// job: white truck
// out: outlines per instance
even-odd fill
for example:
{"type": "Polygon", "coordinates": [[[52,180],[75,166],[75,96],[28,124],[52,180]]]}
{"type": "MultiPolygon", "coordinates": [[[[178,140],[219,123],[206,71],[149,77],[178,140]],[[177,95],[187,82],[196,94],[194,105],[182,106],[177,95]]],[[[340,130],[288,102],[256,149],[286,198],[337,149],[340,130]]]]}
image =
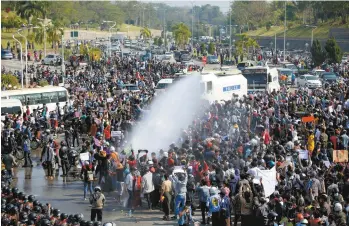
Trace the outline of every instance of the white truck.
{"type": "Polygon", "coordinates": [[[210,102],[225,100],[226,101],[231,100],[234,96],[242,97],[243,95],[247,95],[247,79],[242,75],[240,70],[234,69],[225,71],[209,72],[205,72],[201,73],[201,81],[202,97],[210,102]]]}

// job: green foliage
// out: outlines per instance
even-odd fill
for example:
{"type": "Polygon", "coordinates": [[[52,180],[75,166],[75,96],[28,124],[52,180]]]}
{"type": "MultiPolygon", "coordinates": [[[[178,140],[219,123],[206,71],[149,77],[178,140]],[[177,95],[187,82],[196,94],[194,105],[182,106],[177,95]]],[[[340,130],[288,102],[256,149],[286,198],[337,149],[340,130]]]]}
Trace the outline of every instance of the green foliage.
{"type": "Polygon", "coordinates": [[[144,39],[145,38],[150,38],[151,36],[151,32],[149,28],[145,27],[143,28],[142,28],[140,32],[144,39]]]}
{"type": "Polygon", "coordinates": [[[19,87],[19,83],[18,79],[14,75],[8,74],[2,74],[1,77],[1,86],[5,86],[7,89],[9,85],[11,85],[11,89],[16,86],[18,89],[19,87]]]}
{"type": "Polygon", "coordinates": [[[39,81],[39,86],[44,87],[44,86],[48,86],[49,84],[47,80],[43,79],[39,81]]]}
{"type": "Polygon", "coordinates": [[[210,42],[208,48],[208,53],[212,55],[213,55],[215,50],[215,46],[213,42],[210,42]]]}
{"type": "Polygon", "coordinates": [[[182,46],[188,43],[189,39],[191,36],[191,32],[188,26],[183,23],[178,23],[180,24],[176,24],[172,29],[173,35],[177,45],[180,46],[182,46]]]}
{"type": "Polygon", "coordinates": [[[205,43],[201,43],[200,47],[201,51],[201,54],[204,54],[202,55],[206,54],[207,50],[206,49],[206,44],[205,43]]]}
{"type": "MultiPolygon", "coordinates": [[[[349,10],[349,2],[347,1],[340,2],[324,1],[294,1],[290,2],[286,2],[286,18],[291,27],[295,24],[318,24],[319,22],[324,23],[328,21],[341,19],[342,24],[346,24],[348,20],[349,10]]],[[[234,1],[231,5],[231,19],[232,24],[244,25],[248,24],[247,29],[267,26],[265,27],[268,31],[270,26],[265,24],[265,21],[269,21],[274,25],[283,25],[285,14],[285,1],[272,1],[268,2],[262,1],[234,1]]]]}
{"type": "Polygon", "coordinates": [[[316,66],[320,66],[326,59],[326,52],[322,49],[321,42],[320,44],[319,40],[314,40],[311,49],[312,58],[315,65],[316,66]]]}
{"type": "Polygon", "coordinates": [[[326,53],[327,51],[328,60],[330,64],[333,63],[340,63],[342,58],[343,54],[342,50],[341,50],[336,41],[335,38],[332,37],[326,41],[325,47],[326,53]]]}
{"type": "Polygon", "coordinates": [[[271,28],[272,23],[270,21],[266,23],[266,29],[268,32],[271,28]]]}
{"type": "Polygon", "coordinates": [[[24,20],[18,16],[17,15],[15,12],[11,12],[7,13],[3,11],[1,14],[1,27],[7,29],[5,30],[9,30],[11,28],[20,28],[20,27],[24,22],[24,20]]]}
{"type": "Polygon", "coordinates": [[[158,36],[158,40],[157,44],[158,46],[162,46],[163,44],[163,38],[159,37],[158,36]]]}
{"type": "Polygon", "coordinates": [[[159,41],[158,37],[154,37],[153,42],[154,45],[158,45],[158,39],[159,41]]]}

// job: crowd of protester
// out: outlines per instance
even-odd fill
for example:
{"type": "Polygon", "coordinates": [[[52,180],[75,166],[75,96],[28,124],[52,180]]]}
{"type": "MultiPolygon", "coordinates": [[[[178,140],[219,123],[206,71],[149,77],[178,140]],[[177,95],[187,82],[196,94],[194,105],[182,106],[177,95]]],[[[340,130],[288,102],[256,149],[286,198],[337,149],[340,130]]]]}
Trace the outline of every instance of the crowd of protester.
{"type": "MultiPolygon", "coordinates": [[[[201,212],[201,224],[224,225],[268,225],[320,225],[341,226],[349,224],[349,175],[348,156],[335,156],[339,152],[348,155],[349,131],[349,96],[348,81],[329,85],[320,89],[310,90],[302,88],[291,91],[286,88],[268,93],[246,95],[240,98],[232,97],[231,101],[215,102],[204,106],[204,116],[195,118],[192,124],[182,132],[182,136],[165,150],[132,150],[128,144],[129,134],[155,98],[154,87],[162,76],[172,75],[180,71],[181,66],[170,63],[166,64],[153,60],[142,62],[131,56],[115,57],[91,64],[80,70],[69,68],[66,73],[66,86],[70,95],[69,101],[63,106],[58,105],[55,112],[48,113],[44,108],[35,112],[26,111],[23,116],[7,116],[2,127],[2,159],[5,166],[4,174],[12,176],[12,168],[17,162],[12,153],[17,147],[25,151],[25,167],[32,167],[30,141],[33,137],[44,138],[40,159],[48,179],[54,179],[62,166],[62,177],[73,176],[73,166],[81,165],[78,175],[83,180],[83,198],[87,199],[89,195],[92,206],[91,217],[102,221],[102,209],[104,201],[101,191],[115,195],[115,204],[127,209],[130,215],[139,208],[144,208],[143,196],[148,209],[160,209],[164,212],[163,221],[177,220],[181,226],[194,222],[195,213],[201,212]],[[276,186],[271,195],[265,196],[266,181],[261,179],[258,172],[274,170],[276,174],[276,186]],[[47,130],[42,130],[40,126],[33,127],[29,115],[37,119],[44,115],[58,123],[47,123],[47,130]],[[59,142],[56,135],[60,122],[64,123],[64,141],[59,142]],[[125,92],[124,88],[128,84],[136,84],[140,92],[125,92]],[[88,159],[76,162],[74,157],[84,153],[88,153],[88,159]],[[303,122],[303,117],[311,117],[311,121],[303,122]],[[116,136],[112,136],[112,131],[122,131],[116,136]],[[305,151],[308,156],[301,155],[305,151]]],[[[2,189],[2,225],[13,225],[19,222],[24,225],[93,225],[93,221],[83,221],[81,215],[60,214],[58,210],[42,204],[32,196],[28,196],[3,184],[2,189]]]]}

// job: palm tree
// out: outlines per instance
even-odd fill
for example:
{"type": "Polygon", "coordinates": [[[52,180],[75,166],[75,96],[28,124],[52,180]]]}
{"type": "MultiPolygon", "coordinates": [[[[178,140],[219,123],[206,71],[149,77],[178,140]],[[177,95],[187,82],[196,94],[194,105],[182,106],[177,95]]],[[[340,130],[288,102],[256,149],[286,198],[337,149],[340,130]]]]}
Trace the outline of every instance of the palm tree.
{"type": "Polygon", "coordinates": [[[237,54],[241,56],[242,56],[242,58],[244,57],[245,53],[245,47],[247,47],[248,37],[246,34],[242,34],[237,36],[240,36],[240,40],[239,40],[236,42],[235,43],[237,51],[237,54]]]}
{"type": "Polygon", "coordinates": [[[47,1],[20,1],[16,3],[16,12],[21,18],[26,19],[28,24],[30,24],[31,18],[34,17],[43,17],[45,20],[47,14],[50,3],[47,1]]]}
{"type": "Polygon", "coordinates": [[[173,35],[175,39],[177,45],[179,46],[183,46],[188,43],[189,39],[191,36],[191,32],[187,25],[184,24],[184,23],[181,23],[174,25],[172,29],[173,31],[173,35]]]}
{"type": "Polygon", "coordinates": [[[47,41],[52,43],[52,45],[57,51],[57,45],[56,44],[60,42],[61,38],[64,33],[62,26],[62,24],[58,21],[54,21],[54,22],[50,24],[47,28],[47,41]]]}
{"type": "Polygon", "coordinates": [[[141,29],[140,32],[143,38],[150,38],[151,36],[151,32],[149,28],[145,27],[141,29]]]}
{"type": "Polygon", "coordinates": [[[247,42],[246,40],[247,53],[249,57],[249,51],[250,47],[252,47],[254,52],[255,48],[259,46],[256,40],[252,38],[248,37],[247,42]]]}
{"type": "Polygon", "coordinates": [[[44,42],[44,29],[46,29],[44,25],[42,24],[44,23],[38,23],[37,26],[39,28],[35,29],[34,38],[35,42],[38,44],[43,44],[44,42]]]}

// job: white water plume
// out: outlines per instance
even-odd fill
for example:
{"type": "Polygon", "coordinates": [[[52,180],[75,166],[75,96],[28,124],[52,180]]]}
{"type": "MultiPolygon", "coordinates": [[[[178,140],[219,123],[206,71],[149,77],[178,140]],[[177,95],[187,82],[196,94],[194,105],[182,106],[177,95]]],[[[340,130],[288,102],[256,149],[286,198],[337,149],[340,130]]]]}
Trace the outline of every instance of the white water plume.
{"type": "Polygon", "coordinates": [[[150,111],[146,113],[146,114],[139,124],[133,128],[130,141],[132,148],[136,151],[140,149],[146,149],[150,152],[158,153],[160,149],[164,149],[166,152],[171,142],[176,142],[182,133],[182,129],[186,129],[191,124],[198,112],[201,102],[200,79],[200,75],[190,75],[175,82],[168,88],[167,88],[165,93],[162,93],[154,99],[150,107],[150,111]]]}

